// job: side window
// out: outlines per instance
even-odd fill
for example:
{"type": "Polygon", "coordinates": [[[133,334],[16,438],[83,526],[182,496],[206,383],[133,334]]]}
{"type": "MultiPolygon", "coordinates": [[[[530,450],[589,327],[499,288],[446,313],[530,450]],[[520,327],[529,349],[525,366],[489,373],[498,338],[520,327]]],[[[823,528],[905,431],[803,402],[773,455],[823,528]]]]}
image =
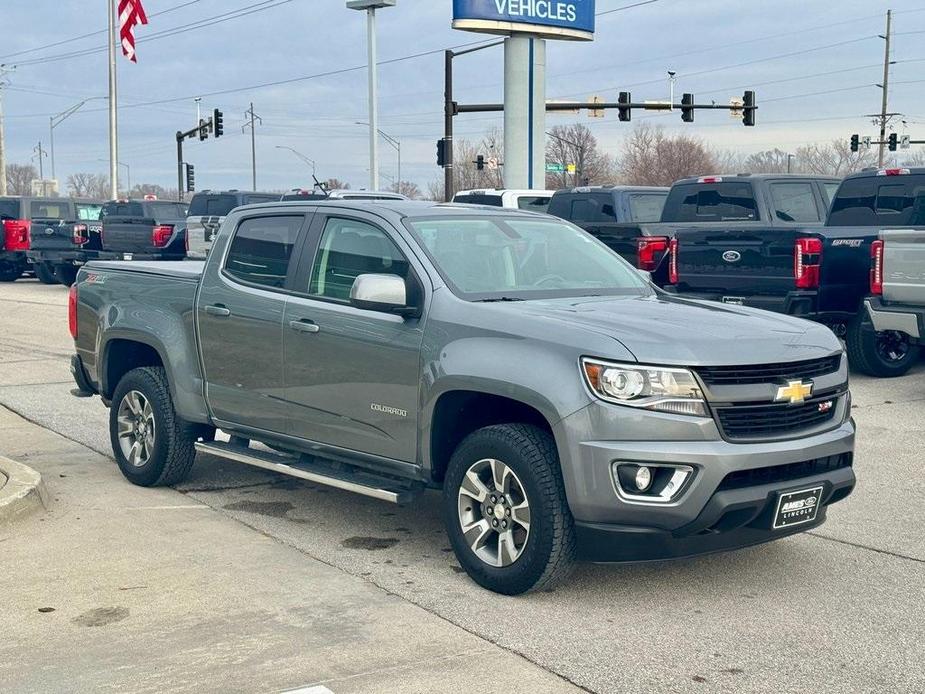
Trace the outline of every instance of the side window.
{"type": "Polygon", "coordinates": [[[820,222],[820,214],[817,208],[812,184],[807,182],[790,182],[786,183],[771,183],[770,188],[776,219],[787,222],[820,222]]]}
{"type": "Polygon", "coordinates": [[[284,288],[290,260],[304,218],[300,216],[274,216],[246,219],[238,226],[227,255],[224,271],[235,278],[250,283],[273,288],[284,288]]]}
{"type": "Polygon", "coordinates": [[[839,182],[824,182],[823,184],[824,196],[827,207],[831,206],[831,203],[835,196],[840,184],[839,182]]]}
{"type": "Polygon", "coordinates": [[[350,219],[330,218],[326,223],[312,269],[309,288],[309,295],[344,301],[348,300],[353,283],[358,275],[370,273],[398,275],[407,280],[409,272],[408,262],[395,245],[381,229],[366,223],[350,219]]]}

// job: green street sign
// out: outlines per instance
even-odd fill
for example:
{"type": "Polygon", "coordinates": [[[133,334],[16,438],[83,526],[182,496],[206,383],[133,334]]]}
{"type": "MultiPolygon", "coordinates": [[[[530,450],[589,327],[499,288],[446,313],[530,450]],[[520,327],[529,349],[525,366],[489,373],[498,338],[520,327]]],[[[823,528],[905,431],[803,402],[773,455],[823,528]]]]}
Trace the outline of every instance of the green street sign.
{"type": "Polygon", "coordinates": [[[561,164],[555,163],[546,163],[546,171],[552,173],[561,173],[565,171],[565,167],[561,164]]]}

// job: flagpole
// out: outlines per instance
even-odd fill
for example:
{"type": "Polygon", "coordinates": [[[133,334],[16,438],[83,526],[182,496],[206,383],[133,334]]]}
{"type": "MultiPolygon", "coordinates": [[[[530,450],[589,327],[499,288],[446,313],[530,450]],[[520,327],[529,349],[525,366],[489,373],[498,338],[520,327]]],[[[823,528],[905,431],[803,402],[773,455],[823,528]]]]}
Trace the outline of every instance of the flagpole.
{"type": "Polygon", "coordinates": [[[115,24],[117,19],[114,4],[117,0],[106,0],[108,5],[109,26],[108,30],[109,40],[109,133],[110,167],[111,197],[114,200],[118,198],[118,137],[117,114],[116,46],[116,35],[115,24]]]}

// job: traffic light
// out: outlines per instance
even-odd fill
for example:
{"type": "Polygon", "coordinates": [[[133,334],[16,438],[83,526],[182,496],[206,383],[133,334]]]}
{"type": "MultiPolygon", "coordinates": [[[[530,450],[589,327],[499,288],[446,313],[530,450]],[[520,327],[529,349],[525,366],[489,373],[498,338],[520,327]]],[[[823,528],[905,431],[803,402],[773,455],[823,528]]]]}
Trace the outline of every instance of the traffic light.
{"type": "Polygon", "coordinates": [[[685,93],[682,95],[681,106],[681,116],[683,122],[694,122],[694,110],[693,106],[694,102],[694,95],[689,93],[685,93]]]}
{"type": "Polygon", "coordinates": [[[750,90],[744,91],[743,100],[743,125],[750,127],[755,125],[756,117],[755,119],[756,101],[755,92],[750,90]]]}
{"type": "Polygon", "coordinates": [[[485,167],[485,159],[484,155],[479,154],[481,155],[477,155],[476,164],[477,170],[482,171],[485,167]]]}
{"type": "Polygon", "coordinates": [[[891,151],[896,151],[898,144],[898,137],[896,133],[891,133],[888,138],[888,149],[891,151]]]}
{"type": "Polygon", "coordinates": [[[194,165],[186,163],[185,168],[186,188],[187,192],[195,192],[195,176],[194,165]]]}
{"type": "Polygon", "coordinates": [[[221,137],[224,132],[223,117],[223,113],[218,109],[214,109],[213,114],[213,131],[216,138],[221,137]]]}
{"type": "Polygon", "coordinates": [[[199,123],[198,136],[200,141],[203,141],[207,139],[209,130],[207,121],[200,119],[199,123]]]}
{"type": "Polygon", "coordinates": [[[629,105],[631,102],[631,92],[620,92],[618,96],[618,120],[622,122],[627,122],[631,121],[631,109],[629,105]]]}
{"type": "Polygon", "coordinates": [[[859,134],[853,134],[850,139],[850,148],[852,152],[859,152],[859,134]]]}
{"type": "Polygon", "coordinates": [[[447,162],[446,153],[446,139],[439,139],[437,142],[437,165],[441,167],[445,167],[447,162]]]}

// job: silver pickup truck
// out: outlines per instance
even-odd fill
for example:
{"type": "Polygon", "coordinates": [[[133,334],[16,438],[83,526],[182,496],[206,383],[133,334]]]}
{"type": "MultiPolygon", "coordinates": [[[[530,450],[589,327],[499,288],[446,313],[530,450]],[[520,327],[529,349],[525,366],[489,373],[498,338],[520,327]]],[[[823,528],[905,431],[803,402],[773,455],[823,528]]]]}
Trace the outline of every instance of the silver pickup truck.
{"type": "Polygon", "coordinates": [[[865,300],[867,311],[877,332],[898,333],[897,339],[890,342],[894,349],[908,348],[910,340],[902,338],[907,335],[915,345],[925,344],[925,229],[882,229],[877,240],[871,246],[870,296],[865,300]]]}
{"type": "MultiPolygon", "coordinates": [[[[413,503],[428,489],[442,490],[442,518],[457,559],[475,581],[494,591],[517,595],[563,577],[574,560],[631,561],[679,557],[758,544],[815,527],[824,521],[828,506],[848,496],[855,483],[847,365],[840,342],[825,326],[756,309],[680,299],[663,294],[607,246],[568,222],[541,214],[496,208],[403,201],[280,202],[239,208],[229,214],[205,263],[92,262],[83,268],[69,298],[69,322],[76,345],[71,367],[81,394],[99,394],[111,409],[110,433],[114,457],[131,483],[148,486],[178,483],[188,472],[197,451],[396,503],[413,503]]],[[[422,525],[439,520],[423,512],[422,525]]]]}

